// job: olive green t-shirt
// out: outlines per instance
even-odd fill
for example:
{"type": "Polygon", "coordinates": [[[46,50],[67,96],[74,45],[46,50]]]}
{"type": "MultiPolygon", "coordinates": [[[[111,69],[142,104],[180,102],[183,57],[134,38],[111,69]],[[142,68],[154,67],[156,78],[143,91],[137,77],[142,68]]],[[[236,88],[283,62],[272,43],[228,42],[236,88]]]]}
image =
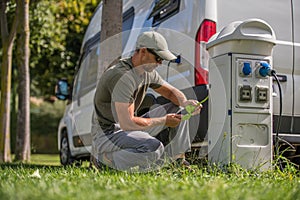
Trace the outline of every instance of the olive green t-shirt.
{"type": "Polygon", "coordinates": [[[138,74],[131,61],[131,58],[127,58],[119,61],[119,63],[108,69],[104,72],[99,81],[97,86],[95,95],[94,100],[95,109],[99,123],[101,127],[104,132],[109,131],[114,129],[114,124],[118,122],[117,116],[115,110],[114,103],[117,102],[130,103],[134,103],[135,112],[137,111],[143,100],[145,96],[146,92],[149,87],[154,89],[159,87],[165,82],[155,70],[151,72],[146,72],[141,75],[138,74]]]}

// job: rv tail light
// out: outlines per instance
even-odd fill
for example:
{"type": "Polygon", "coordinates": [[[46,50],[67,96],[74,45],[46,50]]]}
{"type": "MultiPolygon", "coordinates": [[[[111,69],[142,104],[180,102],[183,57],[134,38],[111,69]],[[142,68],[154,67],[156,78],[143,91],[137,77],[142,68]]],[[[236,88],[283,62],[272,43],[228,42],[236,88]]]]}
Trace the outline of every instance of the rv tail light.
{"type": "Polygon", "coordinates": [[[202,23],[199,28],[196,35],[195,50],[195,85],[201,85],[208,84],[208,64],[209,56],[207,51],[206,50],[206,44],[210,37],[216,33],[216,23],[213,21],[205,19],[202,23]]]}

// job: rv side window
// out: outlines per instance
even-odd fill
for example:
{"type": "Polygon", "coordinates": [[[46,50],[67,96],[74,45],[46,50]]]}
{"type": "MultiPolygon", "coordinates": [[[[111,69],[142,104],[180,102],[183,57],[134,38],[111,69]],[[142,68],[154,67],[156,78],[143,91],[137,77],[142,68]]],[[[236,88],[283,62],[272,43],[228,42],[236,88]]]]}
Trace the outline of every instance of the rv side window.
{"type": "Polygon", "coordinates": [[[151,13],[148,19],[152,18],[153,16],[153,20],[152,25],[154,26],[158,25],[170,17],[174,15],[179,12],[180,4],[180,0],[157,0],[152,12],[151,13]]]}
{"type": "Polygon", "coordinates": [[[83,56],[84,57],[80,65],[80,66],[75,82],[75,84],[73,92],[73,97],[81,97],[89,92],[95,87],[96,83],[97,74],[98,60],[99,62],[98,56],[99,52],[97,46],[96,46],[86,53],[88,54],[83,56]]]}
{"type": "Polygon", "coordinates": [[[78,71],[75,77],[73,92],[72,97],[73,99],[77,99],[81,85],[83,73],[82,67],[83,68],[82,66],[81,66],[78,71]]]}
{"type": "Polygon", "coordinates": [[[123,15],[122,32],[123,30],[122,41],[122,49],[123,51],[125,47],[129,37],[131,29],[132,29],[132,27],[134,19],[134,8],[132,7],[126,11],[123,15]]]}
{"type": "MultiPolygon", "coordinates": [[[[134,14],[134,9],[135,8],[131,7],[124,13],[123,12],[123,16],[122,31],[123,31],[122,36],[122,49],[124,50],[125,47],[127,42],[133,25],[135,13],[134,14]]],[[[97,33],[92,37],[86,41],[84,45],[83,50],[85,52],[89,51],[91,47],[100,42],[101,32],[100,30],[98,33],[97,33]]],[[[87,53],[86,55],[83,56],[87,56],[87,53]]]]}
{"type": "Polygon", "coordinates": [[[86,71],[84,80],[82,84],[82,88],[88,92],[96,85],[97,71],[98,66],[99,62],[99,46],[97,46],[93,48],[88,55],[87,57],[88,61],[89,59],[88,66],[85,66],[85,71],[86,71]]]}

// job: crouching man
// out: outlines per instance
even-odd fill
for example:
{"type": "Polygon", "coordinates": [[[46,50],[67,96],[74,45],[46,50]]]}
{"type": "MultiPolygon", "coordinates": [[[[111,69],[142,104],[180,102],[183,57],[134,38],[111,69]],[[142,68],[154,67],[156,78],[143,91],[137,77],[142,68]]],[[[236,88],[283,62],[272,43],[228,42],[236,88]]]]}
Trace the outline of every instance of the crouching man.
{"type": "Polygon", "coordinates": [[[158,165],[163,158],[168,157],[187,167],[189,164],[185,159],[185,152],[190,149],[191,144],[189,135],[188,122],[182,120],[182,114],[176,114],[180,107],[185,107],[189,105],[195,106],[197,115],[200,111],[203,105],[198,105],[198,100],[188,100],[182,92],[169,84],[162,79],[155,69],[164,60],[170,61],[177,58],[168,49],[167,43],[164,37],[160,34],[153,31],[141,33],[136,42],[136,49],[131,58],[121,59],[117,65],[111,67],[104,72],[98,83],[94,99],[94,103],[95,111],[93,115],[92,128],[92,159],[94,164],[99,167],[104,165],[119,170],[130,170],[137,167],[142,170],[149,170],[158,165]],[[151,110],[143,116],[137,116],[137,111],[142,102],[149,87],[170,101],[171,102],[151,110]],[[156,136],[165,131],[167,127],[168,132],[173,132],[172,140],[165,146],[156,136]]]}

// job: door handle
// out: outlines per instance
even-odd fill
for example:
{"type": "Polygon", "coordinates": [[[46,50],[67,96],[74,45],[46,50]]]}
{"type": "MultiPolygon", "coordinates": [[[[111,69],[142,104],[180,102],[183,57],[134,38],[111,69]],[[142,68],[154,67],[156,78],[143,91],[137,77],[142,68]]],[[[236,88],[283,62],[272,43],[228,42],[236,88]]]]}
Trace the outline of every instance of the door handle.
{"type": "MultiPolygon", "coordinates": [[[[277,74],[278,80],[281,82],[287,82],[287,75],[277,74]]],[[[275,77],[273,77],[273,81],[276,81],[275,77]]]]}

